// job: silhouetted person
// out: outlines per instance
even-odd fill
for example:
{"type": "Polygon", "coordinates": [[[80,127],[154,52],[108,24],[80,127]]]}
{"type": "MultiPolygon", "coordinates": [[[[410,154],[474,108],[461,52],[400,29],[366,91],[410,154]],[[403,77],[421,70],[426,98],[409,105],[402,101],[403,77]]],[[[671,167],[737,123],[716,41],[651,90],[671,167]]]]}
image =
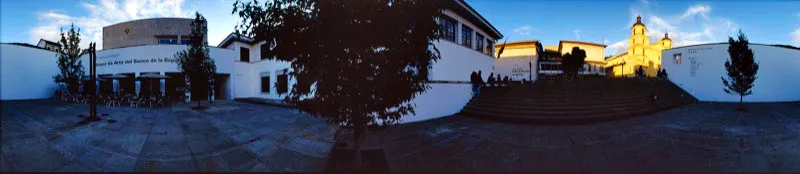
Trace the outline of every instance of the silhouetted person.
{"type": "Polygon", "coordinates": [[[479,69],[477,76],[477,81],[479,85],[480,86],[486,85],[485,84],[485,83],[482,78],[482,73],[479,69]]]}
{"type": "Polygon", "coordinates": [[[503,80],[503,82],[506,86],[510,86],[510,84],[509,77],[507,76],[505,76],[503,80]]]}
{"type": "Polygon", "coordinates": [[[501,74],[496,74],[495,83],[497,86],[501,86],[502,84],[502,79],[500,75],[501,74]]]}
{"type": "Polygon", "coordinates": [[[487,80],[487,86],[494,86],[495,82],[495,78],[492,76],[494,76],[493,73],[490,73],[490,74],[487,80]]]}
{"type": "Polygon", "coordinates": [[[473,94],[476,94],[478,89],[478,85],[479,85],[477,81],[478,77],[477,78],[478,74],[474,71],[470,74],[470,82],[472,85],[472,90],[473,94]]]}

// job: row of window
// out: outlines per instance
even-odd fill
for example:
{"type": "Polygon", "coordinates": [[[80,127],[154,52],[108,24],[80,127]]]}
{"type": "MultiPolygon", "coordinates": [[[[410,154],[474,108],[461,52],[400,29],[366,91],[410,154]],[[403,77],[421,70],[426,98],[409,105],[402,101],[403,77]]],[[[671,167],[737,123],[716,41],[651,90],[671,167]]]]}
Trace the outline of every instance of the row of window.
{"type": "MultiPolygon", "coordinates": [[[[244,47],[240,47],[240,61],[249,62],[250,62],[250,53],[248,48],[244,47]]],[[[266,52],[269,49],[267,44],[262,44],[260,47],[261,59],[267,59],[263,56],[267,55],[266,52]]]]}
{"type": "Polygon", "coordinates": [[[440,26],[441,39],[448,40],[453,42],[458,43],[464,46],[478,51],[493,57],[494,51],[493,47],[495,43],[491,40],[486,38],[482,35],[471,28],[463,24],[461,26],[460,42],[456,41],[456,33],[458,25],[458,21],[446,16],[442,16],[438,18],[440,26]]]}
{"type": "Polygon", "coordinates": [[[158,44],[174,44],[187,45],[189,42],[189,40],[187,39],[158,39],[158,44]]]}
{"type": "MultiPolygon", "coordinates": [[[[277,75],[276,84],[275,89],[276,87],[276,92],[279,94],[284,94],[288,92],[288,75],[289,74],[285,73],[288,69],[283,69],[285,70],[279,70],[275,73],[279,73],[279,75],[277,75]]],[[[261,75],[261,92],[264,93],[269,93],[271,92],[270,79],[271,78],[269,72],[262,72],[261,75]]]]}

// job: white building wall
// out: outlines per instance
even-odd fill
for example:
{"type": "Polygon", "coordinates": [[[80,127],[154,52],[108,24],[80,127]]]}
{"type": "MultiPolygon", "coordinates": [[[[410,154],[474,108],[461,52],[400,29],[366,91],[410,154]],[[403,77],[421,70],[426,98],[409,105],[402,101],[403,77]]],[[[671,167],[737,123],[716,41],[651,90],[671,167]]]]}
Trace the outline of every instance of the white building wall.
{"type": "MultiPolygon", "coordinates": [[[[720,78],[727,77],[724,62],[730,58],[727,51],[729,44],[724,44],[718,44],[691,46],[671,49],[663,51],[662,65],[666,70],[670,80],[697,98],[702,101],[729,102],[739,102],[739,96],[728,94],[723,91],[724,86],[720,78]],[[681,54],[680,64],[676,63],[675,54],[681,54]]],[[[743,98],[744,102],[771,102],[800,101],[800,73],[797,69],[800,65],[800,50],[789,49],[780,47],[750,44],[749,48],[753,50],[755,59],[760,64],[752,90],[752,94],[743,98]]]]}
{"type": "MultiPolygon", "coordinates": [[[[147,45],[143,46],[137,46],[106,50],[101,50],[97,51],[97,75],[106,74],[140,72],[180,72],[175,57],[176,53],[187,49],[187,45],[147,45]]],[[[209,47],[209,56],[214,60],[217,67],[217,73],[224,74],[231,74],[233,70],[232,50],[213,47],[209,47]]],[[[87,72],[89,64],[88,60],[89,56],[85,55],[80,58],[87,72]]]]}
{"type": "Polygon", "coordinates": [[[439,81],[462,82],[460,83],[435,83],[430,85],[431,87],[411,101],[415,104],[415,115],[407,115],[401,118],[400,123],[407,123],[428,120],[456,114],[467,104],[472,97],[471,84],[468,83],[471,72],[476,71],[482,71],[482,79],[487,79],[490,73],[494,71],[494,61],[493,57],[487,55],[467,48],[445,40],[436,43],[436,47],[441,51],[441,58],[432,67],[430,76],[430,80],[439,81]]]}
{"type": "Polygon", "coordinates": [[[0,44],[0,100],[14,100],[35,99],[50,98],[58,87],[52,77],[60,73],[57,64],[57,54],[51,51],[10,44],[0,44]]]}
{"type": "MultiPolygon", "coordinates": [[[[169,72],[181,72],[176,62],[175,54],[188,48],[186,45],[147,45],[143,46],[137,46],[97,51],[97,75],[124,73],[134,73],[138,76],[141,72],[158,72],[162,74],[169,72]]],[[[234,89],[234,83],[230,83],[235,80],[233,75],[234,65],[233,50],[214,47],[209,47],[209,58],[213,59],[217,68],[217,73],[230,75],[228,81],[225,85],[227,89],[234,89]]],[[[88,76],[89,55],[85,55],[81,57],[81,59],[88,76]]],[[[230,91],[222,93],[227,98],[232,98],[230,91]]],[[[137,93],[143,84],[141,84],[137,81],[135,85],[137,86],[137,93]]],[[[164,84],[163,79],[161,83],[162,89],[164,84]]],[[[182,77],[170,77],[173,78],[184,78],[182,77]]]]}

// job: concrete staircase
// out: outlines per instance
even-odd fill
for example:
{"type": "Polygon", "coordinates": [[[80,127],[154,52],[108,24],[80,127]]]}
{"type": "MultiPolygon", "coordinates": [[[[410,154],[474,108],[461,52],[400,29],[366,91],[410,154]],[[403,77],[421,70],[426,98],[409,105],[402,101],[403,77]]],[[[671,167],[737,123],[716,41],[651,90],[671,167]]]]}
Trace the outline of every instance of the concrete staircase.
{"type": "Polygon", "coordinates": [[[473,98],[461,111],[459,115],[502,121],[522,123],[561,124],[578,124],[614,120],[653,113],[688,104],[697,100],[669,81],[655,78],[651,79],[584,79],[575,81],[553,82],[538,82],[531,86],[491,87],[482,88],[481,94],[473,98]],[[653,99],[653,95],[657,96],[657,99],[653,99]]]}

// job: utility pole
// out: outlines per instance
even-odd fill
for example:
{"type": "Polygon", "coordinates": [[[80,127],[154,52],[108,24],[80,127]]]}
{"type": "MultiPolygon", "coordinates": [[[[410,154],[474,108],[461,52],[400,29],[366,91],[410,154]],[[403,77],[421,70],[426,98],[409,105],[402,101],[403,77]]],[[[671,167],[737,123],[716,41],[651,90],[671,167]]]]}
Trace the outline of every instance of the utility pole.
{"type": "Polygon", "coordinates": [[[88,120],[93,121],[99,120],[99,117],[97,115],[97,104],[96,77],[96,43],[90,43],[89,48],[89,66],[90,74],[89,74],[91,82],[90,85],[91,89],[90,108],[90,112],[88,120]]]}

